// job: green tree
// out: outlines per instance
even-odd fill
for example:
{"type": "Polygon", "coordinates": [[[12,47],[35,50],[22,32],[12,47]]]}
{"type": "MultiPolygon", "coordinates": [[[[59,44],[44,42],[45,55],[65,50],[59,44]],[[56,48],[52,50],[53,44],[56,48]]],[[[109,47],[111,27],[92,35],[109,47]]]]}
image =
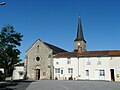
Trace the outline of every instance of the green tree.
{"type": "Polygon", "coordinates": [[[0,33],[0,67],[4,68],[4,73],[5,77],[8,76],[12,76],[12,73],[14,69],[14,66],[19,63],[20,63],[21,60],[19,56],[21,52],[19,52],[21,51],[17,49],[19,45],[20,47],[23,35],[20,35],[22,34],[15,31],[14,30],[13,26],[9,25],[5,25],[7,26],[3,27],[0,33]]]}

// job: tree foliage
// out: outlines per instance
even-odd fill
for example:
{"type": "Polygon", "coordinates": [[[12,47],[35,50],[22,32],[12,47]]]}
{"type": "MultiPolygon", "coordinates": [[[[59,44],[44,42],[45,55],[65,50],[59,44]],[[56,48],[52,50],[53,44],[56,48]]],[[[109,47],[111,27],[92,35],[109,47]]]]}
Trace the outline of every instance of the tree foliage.
{"type": "Polygon", "coordinates": [[[14,30],[13,26],[9,25],[8,25],[4,27],[3,27],[0,33],[0,65],[3,69],[4,68],[5,77],[6,76],[10,76],[12,75],[12,71],[13,71],[15,65],[19,63],[21,60],[19,56],[20,54],[20,50],[17,49],[17,47],[21,45],[21,43],[23,35],[20,35],[22,34],[15,31],[14,30]]]}

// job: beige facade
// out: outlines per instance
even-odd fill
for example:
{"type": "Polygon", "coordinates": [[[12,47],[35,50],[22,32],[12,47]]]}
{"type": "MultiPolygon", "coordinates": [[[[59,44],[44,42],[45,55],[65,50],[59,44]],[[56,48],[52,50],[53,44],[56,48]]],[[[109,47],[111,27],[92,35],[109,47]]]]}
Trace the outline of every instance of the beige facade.
{"type": "Polygon", "coordinates": [[[49,79],[53,77],[52,70],[53,72],[52,67],[53,67],[52,62],[52,50],[40,40],[38,39],[28,50],[26,53],[26,57],[25,62],[26,62],[25,66],[26,64],[25,68],[26,66],[27,77],[30,79],[36,80],[43,79],[49,79]]]}
{"type": "Polygon", "coordinates": [[[77,79],[78,77],[78,69],[79,71],[78,67],[79,69],[78,63],[78,59],[76,58],[54,58],[54,63],[53,61],[54,65],[53,63],[54,67],[54,79],[57,78],[59,80],[67,80],[72,76],[73,79],[77,79]]]}
{"type": "Polygon", "coordinates": [[[60,80],[64,80],[66,79],[67,81],[72,74],[73,79],[78,80],[76,79],[85,80],[98,80],[115,81],[120,81],[120,56],[118,57],[78,57],[80,58],[76,57],[71,57],[69,58],[65,57],[67,58],[63,57],[65,58],[62,57],[54,58],[54,78],[56,78],[56,77],[60,80]],[[69,73],[69,68],[72,68],[72,73],[69,73]],[[59,69],[59,72],[56,71],[56,69],[59,69]],[[63,70],[62,74],[61,71],[61,70],[63,70]],[[69,60],[69,64],[68,62],[69,60]]]}
{"type": "Polygon", "coordinates": [[[120,57],[111,57],[110,62],[110,67],[112,76],[110,76],[115,78],[115,81],[120,81],[120,57]]]}

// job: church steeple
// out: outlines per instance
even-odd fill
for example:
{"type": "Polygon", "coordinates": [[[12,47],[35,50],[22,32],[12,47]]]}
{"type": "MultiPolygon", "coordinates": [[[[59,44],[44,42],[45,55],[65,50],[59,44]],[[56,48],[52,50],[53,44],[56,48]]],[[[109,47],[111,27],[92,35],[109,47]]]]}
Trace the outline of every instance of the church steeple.
{"type": "Polygon", "coordinates": [[[82,27],[80,17],[79,15],[78,20],[78,24],[77,35],[76,39],[73,41],[81,41],[82,40],[86,42],[84,38],[82,27]]]}
{"type": "Polygon", "coordinates": [[[84,38],[82,27],[81,20],[80,19],[80,15],[78,18],[78,26],[76,39],[74,41],[74,51],[78,51],[79,49],[79,52],[85,51],[86,49],[86,42],[84,38]]]}

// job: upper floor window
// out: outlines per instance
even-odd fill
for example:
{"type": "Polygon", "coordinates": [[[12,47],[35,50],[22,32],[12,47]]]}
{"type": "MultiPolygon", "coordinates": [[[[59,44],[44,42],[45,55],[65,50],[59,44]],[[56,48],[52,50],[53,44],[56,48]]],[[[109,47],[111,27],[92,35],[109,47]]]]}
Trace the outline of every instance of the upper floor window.
{"type": "Polygon", "coordinates": [[[71,64],[71,59],[69,58],[68,57],[67,64],[71,64]]]}
{"type": "Polygon", "coordinates": [[[97,65],[101,65],[101,60],[99,58],[97,61],[97,65]]]}
{"type": "Polygon", "coordinates": [[[68,73],[72,74],[73,72],[73,68],[68,68],[68,73]]]}
{"type": "Polygon", "coordinates": [[[40,61],[41,59],[41,57],[37,56],[36,59],[36,61],[40,61]]]}
{"type": "Polygon", "coordinates": [[[56,60],[56,64],[59,64],[58,60],[57,62],[56,60]]]}
{"type": "Polygon", "coordinates": [[[91,65],[91,62],[89,58],[86,64],[88,65],[91,65]]]}
{"type": "Polygon", "coordinates": [[[37,49],[36,47],[37,50],[37,53],[39,53],[39,45],[37,45],[37,49]]]}

